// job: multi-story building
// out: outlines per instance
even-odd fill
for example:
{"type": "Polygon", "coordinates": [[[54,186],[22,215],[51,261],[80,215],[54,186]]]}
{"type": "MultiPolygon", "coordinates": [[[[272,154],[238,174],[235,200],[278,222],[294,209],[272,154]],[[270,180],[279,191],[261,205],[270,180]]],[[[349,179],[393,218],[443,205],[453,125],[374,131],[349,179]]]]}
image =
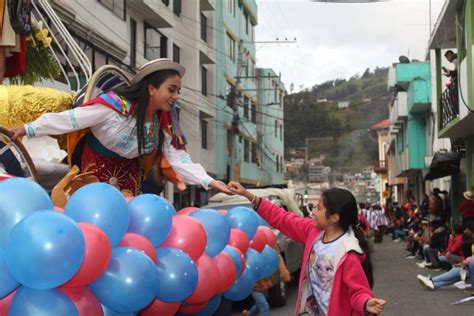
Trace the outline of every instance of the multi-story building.
{"type": "Polygon", "coordinates": [[[383,192],[386,191],[386,186],[388,183],[388,170],[387,166],[386,153],[388,149],[389,143],[389,138],[388,133],[390,125],[390,119],[385,119],[371,126],[369,134],[372,139],[377,142],[378,146],[378,160],[374,162],[373,170],[379,176],[379,180],[377,184],[377,190],[379,193],[379,201],[382,205],[384,202],[383,192]]]}

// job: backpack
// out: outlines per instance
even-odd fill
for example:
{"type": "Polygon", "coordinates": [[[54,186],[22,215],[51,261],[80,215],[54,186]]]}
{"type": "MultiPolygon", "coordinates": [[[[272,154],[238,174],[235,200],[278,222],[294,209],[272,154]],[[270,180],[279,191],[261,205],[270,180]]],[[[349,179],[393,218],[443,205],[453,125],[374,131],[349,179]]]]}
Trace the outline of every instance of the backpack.
{"type": "Polygon", "coordinates": [[[21,35],[28,35],[32,32],[31,19],[31,0],[8,0],[8,6],[10,22],[13,29],[16,34],[21,35]]]}

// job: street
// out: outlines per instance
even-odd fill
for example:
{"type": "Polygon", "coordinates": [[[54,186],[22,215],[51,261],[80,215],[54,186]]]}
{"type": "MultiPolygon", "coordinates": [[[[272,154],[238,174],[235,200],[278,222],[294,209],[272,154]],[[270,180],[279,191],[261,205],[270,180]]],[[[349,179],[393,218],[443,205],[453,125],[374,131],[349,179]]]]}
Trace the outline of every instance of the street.
{"type": "MultiPolygon", "coordinates": [[[[474,315],[474,304],[454,305],[450,303],[469,296],[470,290],[463,291],[453,287],[447,287],[434,291],[430,291],[422,287],[417,281],[416,276],[418,273],[428,275],[431,271],[419,268],[415,264],[415,259],[405,259],[404,243],[394,243],[384,235],[384,244],[375,244],[375,253],[373,258],[375,278],[375,283],[374,292],[376,297],[386,299],[387,303],[385,311],[382,315],[393,316],[415,315],[420,316],[445,315],[468,316],[474,315]]],[[[286,307],[271,309],[271,315],[278,316],[282,316],[293,315],[294,307],[296,300],[296,285],[288,292],[288,301],[286,307]]],[[[432,275],[442,273],[436,271],[432,275]]],[[[241,315],[238,313],[233,313],[233,315],[241,315]]]]}

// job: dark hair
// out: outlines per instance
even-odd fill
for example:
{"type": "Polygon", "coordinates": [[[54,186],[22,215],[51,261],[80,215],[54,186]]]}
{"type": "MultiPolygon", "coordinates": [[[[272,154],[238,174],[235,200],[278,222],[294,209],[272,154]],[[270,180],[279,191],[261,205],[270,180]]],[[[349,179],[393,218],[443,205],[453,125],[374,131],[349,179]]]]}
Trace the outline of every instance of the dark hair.
{"type": "Polygon", "coordinates": [[[458,235],[463,233],[463,229],[464,230],[462,225],[459,222],[457,225],[456,223],[453,227],[453,231],[457,234],[458,234],[458,235]]]}
{"type": "MultiPolygon", "coordinates": [[[[128,100],[136,103],[132,113],[132,115],[136,120],[136,129],[138,145],[138,151],[140,155],[145,147],[145,142],[144,127],[148,108],[150,100],[150,96],[148,90],[148,85],[150,84],[157,88],[158,88],[169,78],[180,74],[176,71],[167,69],[154,72],[145,77],[140,81],[129,86],[124,86],[114,89],[114,92],[120,96],[128,100]]],[[[160,128],[159,133],[160,145],[158,148],[158,156],[161,152],[161,145],[164,137],[162,129],[160,128]]],[[[155,114],[157,119],[159,119],[161,112],[159,111],[155,114]]]]}
{"type": "Polygon", "coordinates": [[[447,55],[452,54],[457,57],[457,54],[453,53],[455,52],[451,50],[449,50],[445,52],[444,56],[447,57],[447,55]]]}
{"type": "Polygon", "coordinates": [[[369,283],[370,287],[372,287],[374,282],[369,248],[368,243],[360,227],[358,216],[357,202],[352,193],[347,190],[339,188],[334,188],[323,191],[321,196],[324,205],[327,211],[326,216],[337,214],[339,215],[339,225],[346,233],[351,226],[352,228],[361,248],[365,254],[365,260],[361,263],[369,283]]]}

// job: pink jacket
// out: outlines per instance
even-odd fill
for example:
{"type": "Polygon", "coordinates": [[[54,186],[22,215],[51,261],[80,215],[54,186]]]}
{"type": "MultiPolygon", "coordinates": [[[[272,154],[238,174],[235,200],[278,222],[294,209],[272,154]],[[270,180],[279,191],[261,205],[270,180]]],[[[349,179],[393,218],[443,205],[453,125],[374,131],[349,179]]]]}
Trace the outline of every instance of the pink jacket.
{"type": "MultiPolygon", "coordinates": [[[[361,263],[365,258],[357,242],[356,246],[352,245],[345,248],[337,264],[328,310],[328,316],[351,315],[365,315],[365,304],[373,295],[362,267],[361,263]]],[[[320,234],[321,230],[314,226],[314,220],[310,218],[303,218],[293,213],[288,212],[267,200],[262,199],[260,204],[256,211],[273,227],[277,229],[290,238],[304,244],[304,254],[299,281],[299,285],[297,302],[295,310],[295,316],[304,311],[304,306],[307,298],[307,294],[310,284],[308,276],[309,268],[308,264],[310,255],[314,244],[320,234]]],[[[352,234],[347,240],[354,239],[352,234]]]]}

